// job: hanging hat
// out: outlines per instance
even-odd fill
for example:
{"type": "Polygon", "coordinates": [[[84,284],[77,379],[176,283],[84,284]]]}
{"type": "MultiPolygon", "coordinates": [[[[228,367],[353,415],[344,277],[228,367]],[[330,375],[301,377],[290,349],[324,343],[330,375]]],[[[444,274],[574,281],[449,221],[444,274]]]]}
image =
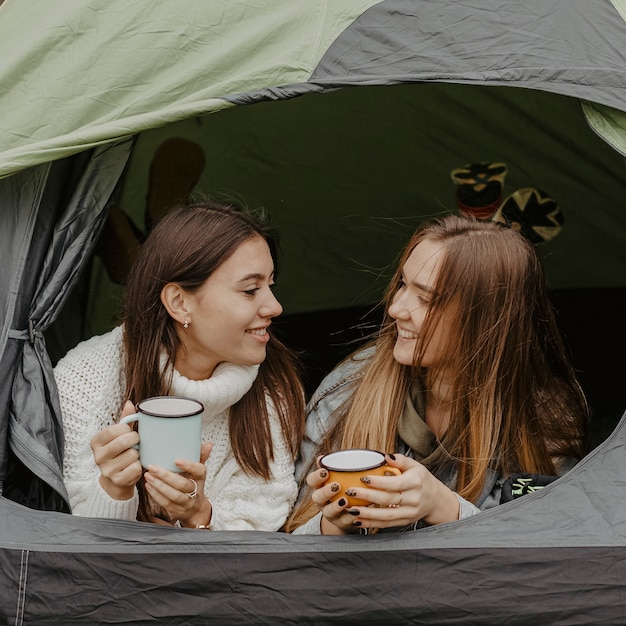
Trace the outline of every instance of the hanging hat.
{"type": "Polygon", "coordinates": [[[156,151],[150,163],[145,215],[145,228],[148,233],[161,216],[177,202],[184,201],[193,190],[199,180],[205,165],[205,157],[202,148],[193,141],[178,137],[172,137],[160,144],[156,151]]]}
{"type": "Polygon", "coordinates": [[[551,240],[561,232],[564,221],[564,216],[555,200],[539,189],[531,188],[522,188],[514,192],[506,198],[492,219],[510,226],[521,233],[535,245],[551,240]]]}
{"type": "Polygon", "coordinates": [[[451,177],[456,186],[456,204],[463,215],[480,219],[488,219],[496,212],[502,200],[503,187],[507,169],[506,164],[502,163],[479,162],[465,165],[451,171],[451,177]]]}

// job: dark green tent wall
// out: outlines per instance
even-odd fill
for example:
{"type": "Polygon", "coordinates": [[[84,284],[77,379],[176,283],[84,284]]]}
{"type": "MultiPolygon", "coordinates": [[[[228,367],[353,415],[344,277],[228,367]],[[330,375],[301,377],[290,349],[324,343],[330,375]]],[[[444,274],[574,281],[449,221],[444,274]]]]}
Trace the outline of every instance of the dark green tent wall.
{"type": "MultiPolygon", "coordinates": [[[[625,373],[621,355],[626,343],[621,327],[626,271],[626,229],[624,225],[625,159],[591,130],[576,99],[549,93],[504,87],[428,83],[352,88],[275,102],[261,102],[143,132],[137,139],[120,204],[139,225],[143,225],[151,159],[160,145],[170,137],[182,137],[203,146],[206,162],[196,190],[240,201],[251,207],[266,207],[281,234],[282,260],[277,292],[286,310],[281,324],[290,343],[303,351],[310,389],[320,377],[350,346],[349,341],[363,334],[349,328],[372,319],[366,314],[378,300],[396,255],[416,225],[427,216],[455,210],[454,188],[449,171],[467,161],[489,159],[508,163],[505,195],[528,185],[546,190],[557,200],[565,216],[564,231],[551,242],[539,246],[563,325],[590,399],[600,417],[608,411],[624,408],[617,384],[625,373]]],[[[58,355],[79,338],[106,331],[114,324],[119,287],[111,285],[97,256],[90,268],[91,298],[83,327],[72,322],[77,316],[67,313],[63,327],[66,345],[52,346],[58,355]]]]}
{"type": "Polygon", "coordinates": [[[286,309],[282,329],[292,345],[303,349],[311,385],[362,333],[353,328],[377,301],[397,252],[422,218],[456,209],[450,170],[467,162],[486,160],[507,162],[506,195],[522,187],[542,188],[558,201],[566,219],[562,233],[539,247],[560,319],[596,415],[614,427],[623,411],[626,287],[626,9],[622,1],[572,0],[516,2],[370,1],[293,3],[190,2],[57,2],[51,14],[43,0],[5,0],[0,7],[3,54],[0,66],[0,234],[2,245],[0,367],[5,383],[0,393],[0,477],[3,493],[22,504],[0,500],[9,522],[0,531],[0,560],[9,580],[0,602],[0,613],[12,623],[46,623],[50,602],[37,600],[46,586],[67,598],[59,568],[89,583],[73,591],[75,600],[54,608],[55,621],[79,623],[125,618],[140,624],[151,612],[165,617],[163,599],[168,596],[170,623],[201,623],[210,615],[256,623],[327,622],[414,623],[421,616],[430,623],[524,623],[529,616],[545,623],[623,623],[623,575],[618,575],[625,542],[621,488],[625,479],[622,426],[571,474],[540,495],[465,522],[383,541],[226,534],[201,541],[187,534],[118,522],[85,520],[26,507],[66,511],[61,478],[62,438],[49,362],[81,339],[114,325],[119,288],[109,281],[95,248],[110,206],[119,206],[142,228],[154,153],[169,138],[183,138],[199,145],[206,161],[194,191],[267,209],[281,234],[282,262],[278,294],[286,309]],[[165,552],[173,569],[159,580],[156,597],[142,583],[144,569],[163,562],[165,552]],[[110,575],[93,576],[105,561],[126,580],[124,594],[110,594],[110,575]],[[351,582],[331,603],[321,590],[338,576],[351,582]],[[374,549],[377,571],[363,570],[361,549],[374,549]],[[378,595],[382,571],[402,582],[378,595]],[[210,557],[190,573],[191,551],[210,557]],[[578,558],[595,565],[585,573],[576,566],[578,558]],[[430,585],[415,593],[422,571],[430,585]],[[593,575],[594,593],[580,593],[593,575]],[[520,567],[529,575],[520,587],[520,567]]]}

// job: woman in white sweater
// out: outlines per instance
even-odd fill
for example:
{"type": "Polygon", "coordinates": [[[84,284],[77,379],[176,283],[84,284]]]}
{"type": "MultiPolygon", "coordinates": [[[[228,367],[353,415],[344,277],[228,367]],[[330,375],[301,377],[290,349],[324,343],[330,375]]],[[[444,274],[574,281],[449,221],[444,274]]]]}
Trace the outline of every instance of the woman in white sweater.
{"type": "Polygon", "coordinates": [[[211,201],[174,208],[155,226],[140,251],[127,280],[122,325],[110,332],[81,343],[60,360],[54,371],[62,408],[65,441],[64,478],[75,515],[169,523],[192,528],[276,531],[282,527],[297,496],[293,464],[303,431],[304,395],[293,357],[286,347],[268,333],[272,319],[283,311],[272,291],[275,273],[276,245],[268,229],[247,212],[211,201]],[[134,405],[142,399],[159,395],[185,396],[202,402],[205,408],[202,418],[202,450],[200,462],[181,460],[179,474],[154,466],[142,468],[135,447],[140,437],[131,425],[119,423],[120,418],[135,412],[134,405]]]}

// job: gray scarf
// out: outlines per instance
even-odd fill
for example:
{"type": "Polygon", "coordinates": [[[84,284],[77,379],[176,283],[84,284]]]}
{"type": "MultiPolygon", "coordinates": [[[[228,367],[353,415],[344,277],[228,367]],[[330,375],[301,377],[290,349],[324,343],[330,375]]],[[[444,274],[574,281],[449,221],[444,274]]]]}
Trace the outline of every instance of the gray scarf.
{"type": "Polygon", "coordinates": [[[400,438],[412,451],[411,456],[428,467],[438,466],[447,456],[445,450],[427,425],[424,420],[425,412],[425,395],[420,385],[414,385],[406,399],[404,409],[398,424],[398,434],[400,438]]]}

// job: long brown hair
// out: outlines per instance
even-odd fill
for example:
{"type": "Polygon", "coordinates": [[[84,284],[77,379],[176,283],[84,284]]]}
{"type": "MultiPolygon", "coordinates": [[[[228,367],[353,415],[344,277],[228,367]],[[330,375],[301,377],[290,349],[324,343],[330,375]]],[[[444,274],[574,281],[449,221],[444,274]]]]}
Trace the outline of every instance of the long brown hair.
{"type": "MultiPolygon", "coordinates": [[[[411,388],[417,377],[426,384],[438,373],[421,368],[420,361],[442,315],[454,314],[454,322],[449,325],[440,360],[451,374],[454,394],[449,425],[441,441],[457,472],[456,492],[472,502],[481,494],[489,468],[506,473],[523,472],[554,475],[559,456],[581,458],[588,452],[588,406],[568,358],[549,298],[544,274],[534,247],[521,235],[499,224],[449,215],[422,225],[407,244],[385,296],[385,318],[374,342],[375,351],[350,399],[326,437],[320,453],[333,449],[370,447],[390,452],[396,450],[398,423],[411,388]],[[413,367],[402,365],[392,357],[398,330],[388,311],[401,284],[402,268],[415,247],[424,240],[440,243],[446,248],[434,287],[435,295],[419,334],[421,338],[413,367]]],[[[305,499],[302,509],[295,512],[289,527],[294,528],[311,515],[312,509],[305,499]]]]}
{"type": "MultiPolygon", "coordinates": [[[[188,292],[197,291],[212,273],[233,254],[242,243],[260,235],[268,244],[274,263],[276,276],[278,272],[277,245],[275,236],[262,220],[239,208],[211,200],[174,207],[156,225],[142,246],[128,276],[123,307],[126,397],[134,402],[155,395],[167,395],[171,385],[171,372],[181,345],[173,320],[161,303],[160,294],[164,285],[175,282],[188,292]],[[166,367],[162,366],[161,357],[164,353],[167,359],[166,367]]],[[[283,436],[295,458],[302,435],[304,419],[304,394],[297,362],[286,346],[273,335],[267,347],[266,356],[250,391],[229,410],[229,433],[231,446],[238,463],[246,473],[266,479],[270,478],[270,462],[274,459],[266,396],[270,397],[278,413],[283,436]]],[[[141,481],[139,519],[148,520],[152,514],[141,481]]]]}

